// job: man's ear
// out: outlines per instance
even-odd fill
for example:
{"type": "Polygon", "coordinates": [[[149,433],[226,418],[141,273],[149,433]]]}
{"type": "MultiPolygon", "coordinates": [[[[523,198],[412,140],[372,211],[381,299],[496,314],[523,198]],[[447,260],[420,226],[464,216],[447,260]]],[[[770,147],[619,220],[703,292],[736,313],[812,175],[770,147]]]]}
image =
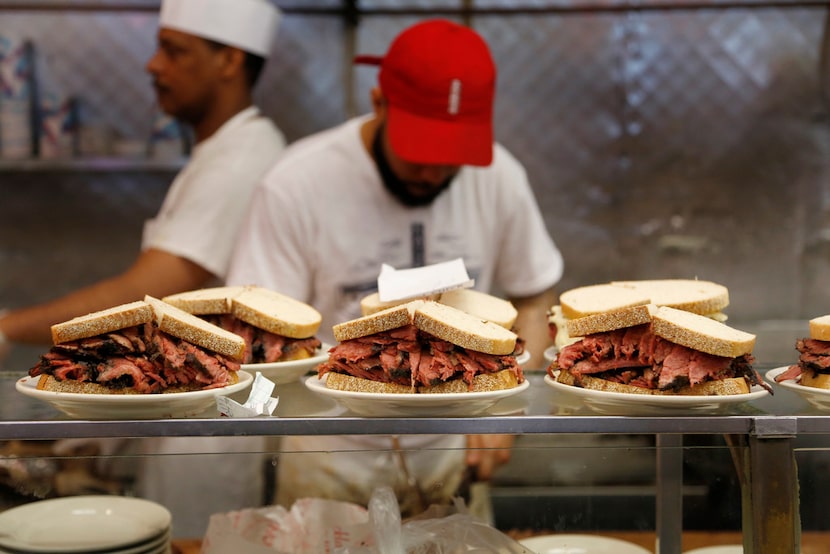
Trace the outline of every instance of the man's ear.
{"type": "Polygon", "coordinates": [[[238,74],[242,74],[244,77],[244,68],[246,53],[240,49],[232,47],[227,47],[222,49],[223,61],[224,66],[222,74],[226,77],[232,77],[238,74]]]}
{"type": "Polygon", "coordinates": [[[370,95],[373,111],[376,117],[382,119],[385,117],[386,111],[386,101],[380,87],[373,87],[370,92],[370,95]]]}

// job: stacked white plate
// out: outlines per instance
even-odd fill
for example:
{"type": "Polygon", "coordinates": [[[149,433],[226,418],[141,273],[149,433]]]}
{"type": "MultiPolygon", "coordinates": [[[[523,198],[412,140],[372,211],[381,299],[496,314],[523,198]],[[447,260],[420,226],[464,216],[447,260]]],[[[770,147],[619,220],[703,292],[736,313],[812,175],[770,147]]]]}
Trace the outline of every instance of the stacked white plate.
{"type": "Polygon", "coordinates": [[[35,502],[16,507],[0,513],[0,553],[11,554],[105,554],[169,554],[171,537],[171,514],[167,509],[156,503],[141,499],[113,496],[98,495],[57,498],[35,502]]]}
{"type": "Polygon", "coordinates": [[[624,540],[596,535],[580,534],[553,534],[522,539],[518,542],[535,554],[650,554],[648,550],[636,544],[624,540]]]}

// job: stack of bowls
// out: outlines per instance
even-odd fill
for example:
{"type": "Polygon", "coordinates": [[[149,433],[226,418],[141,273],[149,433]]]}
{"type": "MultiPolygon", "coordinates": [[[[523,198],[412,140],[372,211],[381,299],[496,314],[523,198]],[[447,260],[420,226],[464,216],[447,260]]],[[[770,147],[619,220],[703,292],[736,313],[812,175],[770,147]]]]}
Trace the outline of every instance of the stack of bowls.
{"type": "Polygon", "coordinates": [[[35,502],[16,507],[0,513],[0,553],[9,554],[81,554],[169,554],[171,550],[171,514],[167,509],[156,503],[141,499],[114,496],[95,495],[58,498],[35,502]]]}

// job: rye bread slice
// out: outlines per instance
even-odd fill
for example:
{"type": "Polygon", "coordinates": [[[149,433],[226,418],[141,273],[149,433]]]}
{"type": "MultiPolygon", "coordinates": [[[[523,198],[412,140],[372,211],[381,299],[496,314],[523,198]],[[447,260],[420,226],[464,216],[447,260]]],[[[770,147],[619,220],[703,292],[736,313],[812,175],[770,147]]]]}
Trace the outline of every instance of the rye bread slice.
{"type": "Polygon", "coordinates": [[[332,372],[326,373],[326,387],[331,389],[355,392],[394,394],[407,394],[417,392],[414,388],[409,386],[361,378],[342,373],[332,372]]]}
{"type": "Polygon", "coordinates": [[[246,346],[244,339],[240,336],[223,329],[181,309],[148,295],[145,300],[154,310],[156,324],[161,331],[206,349],[223,355],[235,360],[243,359],[246,346]]]}
{"type": "Polygon", "coordinates": [[[559,298],[559,302],[563,315],[568,318],[575,319],[603,312],[611,311],[649,303],[650,299],[648,295],[636,290],[624,287],[615,286],[611,284],[599,284],[574,288],[562,293],[559,298]]]}
{"type": "Polygon", "coordinates": [[[283,336],[296,339],[304,339],[313,336],[318,330],[322,320],[322,316],[316,309],[305,303],[291,297],[263,287],[245,287],[243,291],[232,298],[232,308],[231,313],[236,317],[258,328],[283,336]]]}
{"type": "Polygon", "coordinates": [[[51,331],[54,345],[108,333],[146,323],[154,321],[154,313],[152,307],[145,301],[139,300],[81,316],[53,325],[51,331]]]}
{"type": "Polygon", "coordinates": [[[566,320],[566,329],[569,337],[582,337],[597,333],[606,332],[648,323],[652,321],[652,314],[656,309],[655,305],[645,304],[594,314],[579,318],[566,320]]]}
{"type": "Polygon", "coordinates": [[[493,322],[484,320],[450,306],[434,302],[425,302],[414,311],[414,323],[416,327],[439,338],[466,349],[494,355],[509,355],[514,351],[517,338],[516,334],[493,322]]]}
{"type": "Polygon", "coordinates": [[[245,289],[241,286],[225,286],[200,289],[184,292],[163,297],[163,301],[194,315],[214,315],[231,313],[232,299],[245,289]]]}
{"type": "Polygon", "coordinates": [[[485,293],[471,289],[455,289],[441,294],[438,302],[455,308],[480,318],[490,321],[508,329],[512,328],[518,316],[518,312],[510,301],[485,293]]]}
{"type": "Polygon", "coordinates": [[[752,352],[756,339],[755,335],[741,331],[707,317],[682,310],[661,305],[654,313],[652,319],[652,330],[654,334],[672,342],[697,350],[717,356],[733,358],[752,352]]]}
{"type": "Polygon", "coordinates": [[[371,335],[409,325],[413,322],[414,309],[424,301],[417,300],[398,305],[355,319],[337,324],[333,326],[334,338],[340,342],[371,335]]]}
{"type": "Polygon", "coordinates": [[[728,306],[729,302],[728,290],[725,286],[709,281],[693,279],[655,279],[653,280],[613,281],[612,285],[626,288],[647,295],[652,303],[659,306],[666,306],[702,315],[713,314],[722,310],[728,306]]]}
{"type": "Polygon", "coordinates": [[[826,315],[811,319],[809,322],[809,332],[810,338],[823,341],[830,341],[830,315],[826,315]]]}

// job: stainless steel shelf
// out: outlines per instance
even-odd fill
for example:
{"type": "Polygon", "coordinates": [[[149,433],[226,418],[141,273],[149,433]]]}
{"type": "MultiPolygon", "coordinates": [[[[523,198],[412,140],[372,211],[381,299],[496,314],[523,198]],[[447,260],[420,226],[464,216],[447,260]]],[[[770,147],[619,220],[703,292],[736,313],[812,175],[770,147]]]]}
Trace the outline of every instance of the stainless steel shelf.
{"type": "Polygon", "coordinates": [[[776,396],[737,407],[725,415],[675,417],[671,416],[633,417],[597,415],[587,410],[563,413],[557,393],[543,382],[543,374],[530,374],[531,387],[521,394],[508,400],[507,415],[473,417],[373,418],[358,417],[336,406],[331,400],[322,398],[307,390],[301,382],[278,387],[276,393],[290,402],[281,403],[276,416],[246,419],[203,416],[191,419],[84,421],[68,419],[50,406],[17,393],[13,382],[21,375],[14,373],[1,374],[0,440],[111,437],[198,436],[279,435],[380,434],[557,434],[580,433],[623,434],[726,434],[769,436],[803,434],[830,434],[830,417],[815,412],[798,397],[786,390],[776,389],[776,396]]]}
{"type": "MultiPolygon", "coordinates": [[[[628,434],[746,434],[751,431],[753,418],[748,416],[715,418],[661,418],[542,416],[502,416],[467,418],[373,418],[337,417],[232,419],[226,418],[163,420],[95,421],[0,421],[0,440],[77,438],[183,436],[239,436],[330,435],[339,434],[362,435],[457,434],[552,434],[579,433],[628,434]]],[[[824,432],[830,432],[829,424],[824,432]]]]}

